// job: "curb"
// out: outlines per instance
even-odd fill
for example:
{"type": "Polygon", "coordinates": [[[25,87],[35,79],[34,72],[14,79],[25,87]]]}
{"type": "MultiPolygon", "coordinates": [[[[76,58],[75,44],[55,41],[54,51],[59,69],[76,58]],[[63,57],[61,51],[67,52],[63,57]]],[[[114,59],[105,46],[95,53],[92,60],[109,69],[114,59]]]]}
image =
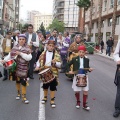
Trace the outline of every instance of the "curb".
{"type": "Polygon", "coordinates": [[[93,53],[95,54],[109,59],[114,61],[114,58],[112,57],[110,57],[104,54],[105,53],[101,54],[99,53],[93,53]]]}

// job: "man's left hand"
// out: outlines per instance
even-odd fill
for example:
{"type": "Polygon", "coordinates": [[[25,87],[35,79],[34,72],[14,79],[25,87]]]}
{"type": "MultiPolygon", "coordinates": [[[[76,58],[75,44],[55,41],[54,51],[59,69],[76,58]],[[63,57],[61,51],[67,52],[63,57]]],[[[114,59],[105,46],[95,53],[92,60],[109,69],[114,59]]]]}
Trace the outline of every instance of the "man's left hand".
{"type": "Polygon", "coordinates": [[[21,53],[22,52],[16,51],[16,55],[20,55],[21,53]]]}

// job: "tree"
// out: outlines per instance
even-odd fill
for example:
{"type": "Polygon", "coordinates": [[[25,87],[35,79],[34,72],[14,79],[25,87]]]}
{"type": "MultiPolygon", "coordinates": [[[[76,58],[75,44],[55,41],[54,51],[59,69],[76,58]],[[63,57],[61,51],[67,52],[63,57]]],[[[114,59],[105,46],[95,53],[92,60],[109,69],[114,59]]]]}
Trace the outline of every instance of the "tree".
{"type": "Polygon", "coordinates": [[[99,0],[99,12],[98,25],[98,44],[100,44],[101,38],[101,33],[102,21],[102,12],[103,0],[99,0]]]}
{"type": "Polygon", "coordinates": [[[51,22],[53,23],[49,25],[48,29],[52,30],[55,29],[60,32],[64,32],[65,27],[65,23],[61,21],[59,21],[56,19],[55,19],[51,22]]]}
{"type": "Polygon", "coordinates": [[[118,0],[114,0],[114,8],[112,20],[112,36],[114,40],[115,31],[116,25],[116,16],[117,8],[117,4],[118,0]]]}
{"type": "Polygon", "coordinates": [[[45,37],[46,34],[46,31],[44,26],[43,23],[44,22],[42,22],[39,29],[45,37]]]}
{"type": "Polygon", "coordinates": [[[26,29],[27,30],[29,24],[27,23],[25,23],[22,27],[22,29],[26,29]]]}
{"type": "Polygon", "coordinates": [[[88,37],[91,41],[91,36],[92,24],[92,18],[93,6],[93,0],[91,0],[90,12],[90,16],[89,29],[89,33],[88,37]]]}
{"type": "MultiPolygon", "coordinates": [[[[78,0],[77,4],[76,4],[79,8],[79,9],[83,8],[83,14],[84,12],[83,20],[84,18],[83,23],[83,33],[85,33],[85,13],[88,9],[89,8],[91,3],[90,0],[78,0]]],[[[79,15],[80,15],[80,14],[79,13],[79,15]]]]}

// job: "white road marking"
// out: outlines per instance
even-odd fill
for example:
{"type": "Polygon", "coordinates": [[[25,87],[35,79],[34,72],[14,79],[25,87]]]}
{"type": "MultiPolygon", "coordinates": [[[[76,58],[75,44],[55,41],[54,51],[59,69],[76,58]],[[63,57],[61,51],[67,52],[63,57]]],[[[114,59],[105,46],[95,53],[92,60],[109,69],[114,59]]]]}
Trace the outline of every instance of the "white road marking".
{"type": "Polygon", "coordinates": [[[43,89],[41,88],[43,84],[41,82],[40,84],[40,96],[39,107],[39,111],[38,120],[45,120],[45,105],[41,103],[41,101],[43,98],[44,94],[43,93],[43,89]]]}

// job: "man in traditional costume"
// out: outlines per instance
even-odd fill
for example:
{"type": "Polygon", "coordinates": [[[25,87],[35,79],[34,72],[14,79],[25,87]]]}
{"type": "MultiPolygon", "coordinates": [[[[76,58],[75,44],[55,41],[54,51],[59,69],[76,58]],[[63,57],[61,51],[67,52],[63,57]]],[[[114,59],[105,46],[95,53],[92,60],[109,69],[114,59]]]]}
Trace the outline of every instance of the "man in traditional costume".
{"type": "Polygon", "coordinates": [[[33,26],[34,25],[30,24],[28,26],[28,32],[25,34],[27,38],[27,43],[30,47],[32,51],[31,55],[32,53],[32,59],[30,61],[29,66],[29,70],[28,75],[30,79],[34,79],[33,75],[34,67],[36,60],[36,55],[37,57],[36,50],[39,46],[39,39],[37,34],[33,32],[33,26]]]}
{"type": "MultiPolygon", "coordinates": [[[[79,34],[75,36],[75,40],[70,46],[68,50],[69,53],[68,60],[69,61],[73,60],[71,59],[73,58],[77,56],[78,56],[78,48],[80,45],[84,45],[84,43],[82,41],[81,34],[80,36],[79,34]]],[[[66,74],[66,76],[72,79],[73,79],[73,75],[66,74]]],[[[73,66],[71,66],[71,70],[73,70],[73,66]]]]}

